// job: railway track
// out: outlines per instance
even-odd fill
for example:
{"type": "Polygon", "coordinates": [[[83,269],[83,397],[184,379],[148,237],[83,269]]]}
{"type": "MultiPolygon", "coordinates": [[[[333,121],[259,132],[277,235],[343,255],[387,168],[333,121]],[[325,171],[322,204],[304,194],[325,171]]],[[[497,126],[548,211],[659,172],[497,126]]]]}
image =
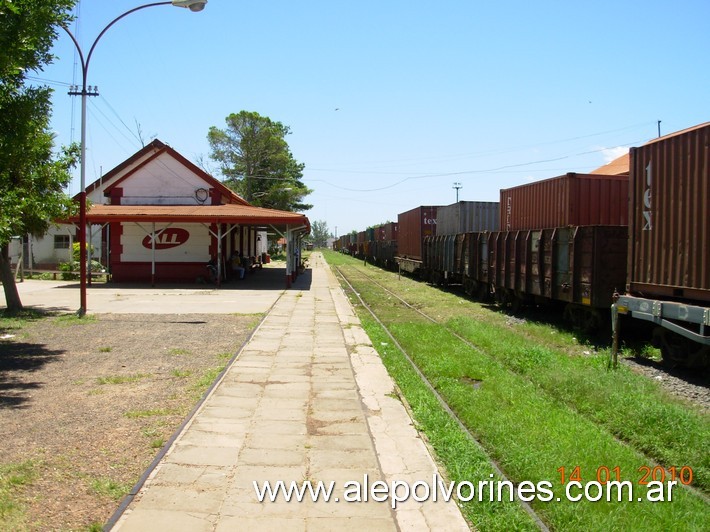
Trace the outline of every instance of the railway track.
{"type": "MultiPolygon", "coordinates": [[[[399,343],[388,327],[384,324],[366,302],[362,299],[340,267],[335,268],[341,280],[358,299],[363,307],[369,312],[372,317],[387,334],[397,348],[409,362],[411,366],[443,408],[472,442],[487,456],[492,468],[503,481],[509,481],[497,462],[488,454],[481,443],[451,408],[446,401],[439,393],[431,382],[418,367],[406,351],[399,343]]],[[[527,502],[517,499],[518,502],[537,525],[540,530],[549,531],[549,529],[542,519],[527,502]]],[[[409,308],[432,322],[436,323],[436,321],[412,306],[401,298],[378,283],[373,278],[362,272],[357,272],[367,278],[373,283],[392,296],[396,298],[409,308]]]]}
{"type": "MultiPolygon", "coordinates": [[[[444,397],[439,393],[434,385],[421,370],[406,350],[398,341],[388,326],[380,320],[378,316],[360,295],[352,282],[363,281],[370,286],[374,286],[388,297],[392,298],[409,311],[446,331],[470,349],[483,356],[490,357],[485,351],[452,329],[408,302],[398,294],[389,289],[378,281],[374,276],[370,275],[358,268],[347,268],[346,272],[342,267],[334,267],[337,273],[347,287],[392,341],[440,404],[465,433],[488,458],[492,466],[503,479],[505,475],[496,461],[485,450],[483,445],[449,405],[444,397]]],[[[521,505],[541,530],[547,530],[547,526],[541,516],[536,513],[532,506],[520,500],[521,505]]],[[[705,502],[706,504],[710,503],[710,498],[702,491],[692,486],[682,485],[705,502]]],[[[612,434],[613,438],[622,445],[628,446],[638,452],[636,448],[612,434]]],[[[657,461],[645,454],[648,461],[658,465],[657,461]]],[[[573,406],[567,405],[570,409],[583,416],[583,413],[577,412],[573,406]]],[[[606,430],[603,426],[599,429],[606,430]]]]}

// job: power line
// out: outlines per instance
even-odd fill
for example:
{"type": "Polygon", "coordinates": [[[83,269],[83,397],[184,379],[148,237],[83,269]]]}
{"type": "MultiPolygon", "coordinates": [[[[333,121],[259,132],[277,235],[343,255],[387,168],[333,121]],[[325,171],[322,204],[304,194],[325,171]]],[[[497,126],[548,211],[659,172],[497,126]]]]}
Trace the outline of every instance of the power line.
{"type": "MultiPolygon", "coordinates": [[[[568,159],[572,157],[597,153],[604,151],[609,148],[597,149],[553,158],[537,160],[485,169],[475,169],[451,172],[433,173],[410,176],[391,184],[381,187],[366,189],[358,189],[341,186],[326,180],[305,178],[304,181],[317,182],[321,182],[342,190],[353,192],[375,192],[389,189],[411,180],[438,177],[444,177],[459,176],[469,174],[496,173],[503,171],[507,171],[511,169],[525,167],[543,163],[554,162],[568,159]]],[[[622,146],[632,146],[638,144],[642,141],[636,141],[622,146]]]]}

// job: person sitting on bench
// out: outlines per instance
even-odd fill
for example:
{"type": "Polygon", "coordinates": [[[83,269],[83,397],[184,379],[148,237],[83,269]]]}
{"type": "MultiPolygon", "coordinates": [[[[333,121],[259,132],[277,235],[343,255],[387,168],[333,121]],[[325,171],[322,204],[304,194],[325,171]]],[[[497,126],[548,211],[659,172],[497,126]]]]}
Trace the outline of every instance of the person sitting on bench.
{"type": "Polygon", "coordinates": [[[239,278],[240,279],[244,279],[245,269],[242,265],[242,262],[239,251],[234,251],[230,259],[232,271],[235,279],[239,278]]]}

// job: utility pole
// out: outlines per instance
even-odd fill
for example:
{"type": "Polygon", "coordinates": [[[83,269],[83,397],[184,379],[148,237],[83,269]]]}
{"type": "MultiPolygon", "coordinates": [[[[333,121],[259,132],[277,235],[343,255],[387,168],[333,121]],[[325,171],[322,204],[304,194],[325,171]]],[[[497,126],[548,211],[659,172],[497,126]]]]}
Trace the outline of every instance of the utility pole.
{"type": "Polygon", "coordinates": [[[456,200],[457,204],[459,200],[459,189],[463,188],[460,182],[454,182],[453,186],[452,188],[456,189],[456,200]]]}

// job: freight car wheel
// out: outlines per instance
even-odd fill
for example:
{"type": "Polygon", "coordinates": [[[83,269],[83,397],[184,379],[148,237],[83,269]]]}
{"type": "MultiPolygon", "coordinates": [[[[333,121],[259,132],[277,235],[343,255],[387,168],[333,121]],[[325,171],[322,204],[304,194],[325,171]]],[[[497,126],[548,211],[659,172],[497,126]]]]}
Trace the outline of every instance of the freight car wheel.
{"type": "Polygon", "coordinates": [[[577,329],[589,333],[593,333],[597,331],[601,328],[602,321],[602,317],[598,309],[591,308],[571,303],[566,306],[563,314],[563,318],[570,323],[577,329]]]}
{"type": "Polygon", "coordinates": [[[469,278],[465,278],[463,282],[464,292],[465,294],[469,296],[473,296],[477,291],[477,284],[474,280],[469,278]]]}
{"type": "Polygon", "coordinates": [[[653,341],[654,345],[660,348],[664,364],[670,367],[705,368],[710,366],[710,347],[702,345],[673,332],[661,327],[657,327],[654,331],[653,336],[653,341]]]}

